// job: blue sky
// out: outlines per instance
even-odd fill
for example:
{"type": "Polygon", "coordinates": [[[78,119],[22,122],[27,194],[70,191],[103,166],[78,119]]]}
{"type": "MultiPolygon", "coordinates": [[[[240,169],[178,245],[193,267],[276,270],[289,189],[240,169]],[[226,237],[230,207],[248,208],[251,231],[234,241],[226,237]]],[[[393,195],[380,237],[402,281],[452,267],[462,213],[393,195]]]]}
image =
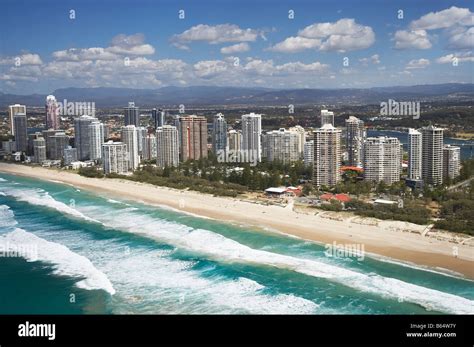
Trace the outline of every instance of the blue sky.
{"type": "Polygon", "coordinates": [[[472,82],[474,41],[473,6],[467,1],[335,1],[268,1],[264,0],[242,1],[123,1],[96,1],[5,0],[1,4],[0,69],[0,91],[7,93],[47,93],[62,87],[91,87],[106,86],[140,88],[157,88],[169,85],[187,86],[194,85],[254,86],[276,88],[336,88],[423,84],[454,82],[472,82]],[[184,10],[184,19],[179,18],[179,10],[184,10]],[[289,18],[289,10],[294,10],[294,19],[289,18]],[[70,18],[71,9],[76,18],[70,18]],[[404,18],[398,18],[401,10],[404,18]]]}

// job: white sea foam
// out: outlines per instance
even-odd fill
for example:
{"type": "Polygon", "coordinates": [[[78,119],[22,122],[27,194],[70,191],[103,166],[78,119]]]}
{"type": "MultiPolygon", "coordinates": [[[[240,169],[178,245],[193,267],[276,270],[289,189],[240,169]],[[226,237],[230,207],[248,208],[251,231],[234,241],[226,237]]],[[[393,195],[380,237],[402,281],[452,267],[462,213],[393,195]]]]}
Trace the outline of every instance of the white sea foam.
{"type": "Polygon", "coordinates": [[[11,189],[7,188],[8,189],[2,189],[3,193],[16,199],[20,201],[26,202],[30,204],[51,208],[71,216],[82,219],[92,222],[99,222],[83,214],[76,209],[66,204],[56,200],[48,194],[49,193],[41,189],[17,189],[15,188],[11,189]]]}
{"type": "Polygon", "coordinates": [[[17,222],[14,217],[14,214],[8,206],[4,205],[0,205],[0,228],[8,228],[13,226],[17,224],[17,222]]]}
{"type": "Polygon", "coordinates": [[[87,258],[81,255],[75,253],[65,246],[57,243],[48,241],[22,229],[16,228],[15,230],[7,234],[0,236],[0,245],[4,252],[14,252],[21,256],[29,261],[41,261],[52,264],[54,268],[54,273],[61,276],[65,276],[83,278],[76,283],[77,287],[89,290],[104,290],[112,295],[116,293],[112,284],[104,273],[95,268],[91,261],[87,258]]]}
{"type": "Polygon", "coordinates": [[[0,182],[7,182],[7,180],[3,178],[0,178],[0,182]]]}
{"type": "Polygon", "coordinates": [[[369,275],[311,259],[305,259],[254,249],[218,234],[207,230],[195,229],[179,224],[167,222],[136,213],[124,212],[119,212],[113,215],[93,216],[108,226],[115,228],[145,235],[191,251],[206,255],[207,257],[221,261],[250,263],[271,266],[291,270],[311,276],[331,280],[364,292],[372,293],[383,297],[415,303],[431,310],[450,313],[467,314],[474,314],[474,301],[459,296],[412,284],[393,278],[389,278],[378,275],[369,275]]]}

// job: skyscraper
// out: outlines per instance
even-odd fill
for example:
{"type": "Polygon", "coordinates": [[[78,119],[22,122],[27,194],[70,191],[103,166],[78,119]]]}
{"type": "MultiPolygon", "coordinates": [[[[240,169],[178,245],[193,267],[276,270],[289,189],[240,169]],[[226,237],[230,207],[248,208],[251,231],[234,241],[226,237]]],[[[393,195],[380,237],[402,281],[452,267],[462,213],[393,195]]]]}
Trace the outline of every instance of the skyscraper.
{"type": "Polygon", "coordinates": [[[425,184],[436,186],[443,184],[443,129],[435,127],[431,125],[421,129],[422,137],[422,177],[425,184]]]}
{"type": "Polygon", "coordinates": [[[135,106],[135,102],[129,102],[127,107],[123,110],[125,110],[125,118],[124,123],[125,121],[125,126],[132,125],[136,126],[134,127],[139,127],[140,125],[139,108],[135,106]]]}
{"type": "Polygon", "coordinates": [[[145,160],[152,160],[157,158],[157,140],[156,136],[152,135],[148,135],[144,138],[143,145],[142,158],[145,160]]]}
{"type": "Polygon", "coordinates": [[[321,115],[320,113],[321,121],[321,127],[325,125],[326,124],[330,124],[334,126],[334,113],[331,111],[325,110],[321,110],[321,115]]]}
{"type": "Polygon", "coordinates": [[[51,152],[53,147],[51,137],[57,134],[58,132],[59,131],[52,129],[48,129],[50,130],[43,130],[42,133],[42,137],[43,137],[45,141],[46,151],[46,158],[48,159],[52,159],[52,154],[51,152]]]}
{"type": "Polygon", "coordinates": [[[241,150],[247,157],[249,162],[261,162],[262,155],[261,140],[262,127],[261,124],[261,114],[250,113],[248,114],[242,115],[241,121],[242,125],[242,137],[241,150]]]}
{"type": "Polygon", "coordinates": [[[77,161],[77,149],[70,146],[68,146],[68,147],[64,149],[64,157],[63,155],[64,161],[64,165],[69,165],[73,162],[77,161]]]}
{"type": "Polygon", "coordinates": [[[460,175],[460,147],[451,145],[444,145],[443,150],[443,174],[444,178],[454,179],[460,175]]]}
{"type": "Polygon", "coordinates": [[[152,117],[154,124],[155,129],[156,129],[163,126],[165,122],[165,113],[163,110],[154,108],[152,110],[152,117]]]}
{"type": "Polygon", "coordinates": [[[64,158],[64,150],[69,146],[69,142],[70,138],[63,132],[58,132],[48,137],[47,148],[47,153],[49,154],[48,159],[55,160],[60,160],[64,158]]]}
{"type": "Polygon", "coordinates": [[[207,121],[205,117],[201,116],[192,115],[190,116],[180,117],[181,133],[180,137],[181,141],[180,151],[181,157],[181,161],[193,160],[197,160],[201,158],[206,158],[208,150],[207,145],[207,121]]]}
{"type": "Polygon", "coordinates": [[[15,141],[16,151],[21,152],[26,152],[28,147],[27,128],[27,118],[25,113],[16,113],[13,118],[13,127],[15,135],[15,141]]]}
{"type": "Polygon", "coordinates": [[[298,146],[297,150],[300,158],[303,158],[304,152],[304,147],[306,140],[306,135],[305,131],[303,127],[299,125],[295,125],[297,126],[291,127],[288,130],[291,132],[296,133],[298,137],[298,141],[297,146],[298,146]]]}
{"type": "Polygon", "coordinates": [[[157,149],[157,166],[162,167],[179,166],[179,152],[178,131],[175,126],[167,125],[162,126],[156,129],[157,149]]]}
{"type": "Polygon", "coordinates": [[[328,186],[328,187],[336,185],[341,179],[340,167],[341,163],[341,130],[336,129],[333,125],[326,123],[323,126],[314,132],[314,153],[313,176],[313,184],[318,187],[324,186],[328,186]]]}
{"type": "Polygon", "coordinates": [[[143,127],[137,127],[136,129],[137,133],[138,149],[139,156],[143,158],[143,151],[145,147],[145,140],[147,136],[148,132],[147,128],[143,127]]]}
{"type": "Polygon", "coordinates": [[[104,142],[104,127],[102,123],[97,120],[93,120],[88,126],[90,142],[89,149],[90,156],[90,160],[100,160],[102,157],[102,146],[104,142]]]}
{"type": "Polygon", "coordinates": [[[15,135],[14,123],[13,118],[17,113],[25,114],[26,116],[26,107],[25,105],[15,104],[13,105],[9,105],[8,112],[8,118],[10,123],[10,129],[11,135],[15,135]]]}
{"type": "Polygon", "coordinates": [[[266,134],[262,135],[262,148],[263,156],[269,161],[279,161],[283,163],[290,163],[300,159],[299,148],[299,135],[296,131],[291,131],[280,128],[282,129],[267,132],[266,134]]]}
{"type": "Polygon", "coordinates": [[[59,112],[59,108],[58,104],[54,95],[48,95],[46,99],[46,106],[45,104],[46,112],[46,129],[59,129],[60,125],[59,112]]]}
{"type": "Polygon", "coordinates": [[[81,161],[90,160],[91,158],[90,145],[91,147],[91,130],[89,126],[92,122],[96,122],[98,120],[95,118],[87,115],[83,115],[74,119],[75,139],[75,147],[77,148],[77,152],[78,160],[81,161]]]}
{"type": "Polygon", "coordinates": [[[44,138],[40,137],[36,138],[38,139],[33,140],[34,161],[34,162],[40,164],[47,159],[46,156],[46,144],[44,138]]]}
{"type": "Polygon", "coordinates": [[[366,134],[363,121],[351,115],[345,122],[346,126],[346,148],[348,152],[349,164],[350,166],[363,167],[363,146],[366,136],[366,134]]]}
{"type": "Polygon", "coordinates": [[[123,142],[127,147],[129,170],[133,171],[137,169],[140,162],[140,158],[138,152],[138,134],[135,125],[129,125],[122,128],[121,135],[122,144],[123,142]]]}
{"type": "Polygon", "coordinates": [[[213,120],[212,139],[212,149],[214,153],[219,153],[219,151],[226,151],[227,145],[227,124],[223,114],[219,113],[214,116],[213,120]]]}
{"type": "Polygon", "coordinates": [[[370,181],[379,182],[384,181],[388,186],[400,180],[401,160],[400,143],[398,139],[394,137],[370,137],[365,141],[364,148],[364,179],[370,181]]]}
{"type": "Polygon", "coordinates": [[[128,156],[127,145],[120,142],[107,141],[109,142],[102,144],[102,154],[104,174],[116,173],[117,174],[127,174],[129,166],[128,156]]]}
{"type": "Polygon", "coordinates": [[[413,180],[422,180],[422,135],[419,131],[410,128],[408,132],[408,179],[413,180]]]}
{"type": "Polygon", "coordinates": [[[309,140],[311,141],[306,141],[304,145],[304,162],[305,166],[309,167],[313,166],[314,162],[314,140],[309,140]]]}
{"type": "Polygon", "coordinates": [[[234,152],[240,152],[241,149],[242,135],[241,131],[233,130],[229,130],[229,131],[227,135],[228,141],[228,150],[234,152]]]}

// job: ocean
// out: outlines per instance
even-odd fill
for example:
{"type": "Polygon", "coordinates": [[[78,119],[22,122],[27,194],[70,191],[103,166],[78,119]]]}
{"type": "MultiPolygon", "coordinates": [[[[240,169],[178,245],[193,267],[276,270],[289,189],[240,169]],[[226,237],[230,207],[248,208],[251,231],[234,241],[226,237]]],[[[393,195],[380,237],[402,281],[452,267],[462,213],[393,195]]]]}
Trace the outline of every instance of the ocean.
{"type": "Polygon", "coordinates": [[[0,251],[0,314],[405,314],[474,313],[474,282],[454,275],[381,258],[329,257],[323,245],[271,232],[199,217],[175,211],[89,192],[67,185],[0,173],[0,251]],[[5,250],[9,250],[9,257],[5,257],[5,250]]]}

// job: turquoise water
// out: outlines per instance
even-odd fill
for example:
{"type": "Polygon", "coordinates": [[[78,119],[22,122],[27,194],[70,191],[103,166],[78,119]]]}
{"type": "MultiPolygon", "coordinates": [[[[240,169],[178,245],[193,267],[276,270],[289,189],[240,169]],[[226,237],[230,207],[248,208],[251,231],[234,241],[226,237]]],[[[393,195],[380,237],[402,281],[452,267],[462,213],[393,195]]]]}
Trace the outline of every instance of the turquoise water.
{"type": "Polygon", "coordinates": [[[71,186],[4,174],[0,174],[0,247],[10,250],[9,257],[0,257],[0,313],[51,313],[80,314],[84,313],[129,314],[243,314],[407,314],[474,313],[474,282],[457,277],[393,262],[382,261],[367,257],[360,259],[353,257],[338,258],[325,256],[325,246],[298,239],[188,215],[171,210],[93,194],[71,186]]]}

